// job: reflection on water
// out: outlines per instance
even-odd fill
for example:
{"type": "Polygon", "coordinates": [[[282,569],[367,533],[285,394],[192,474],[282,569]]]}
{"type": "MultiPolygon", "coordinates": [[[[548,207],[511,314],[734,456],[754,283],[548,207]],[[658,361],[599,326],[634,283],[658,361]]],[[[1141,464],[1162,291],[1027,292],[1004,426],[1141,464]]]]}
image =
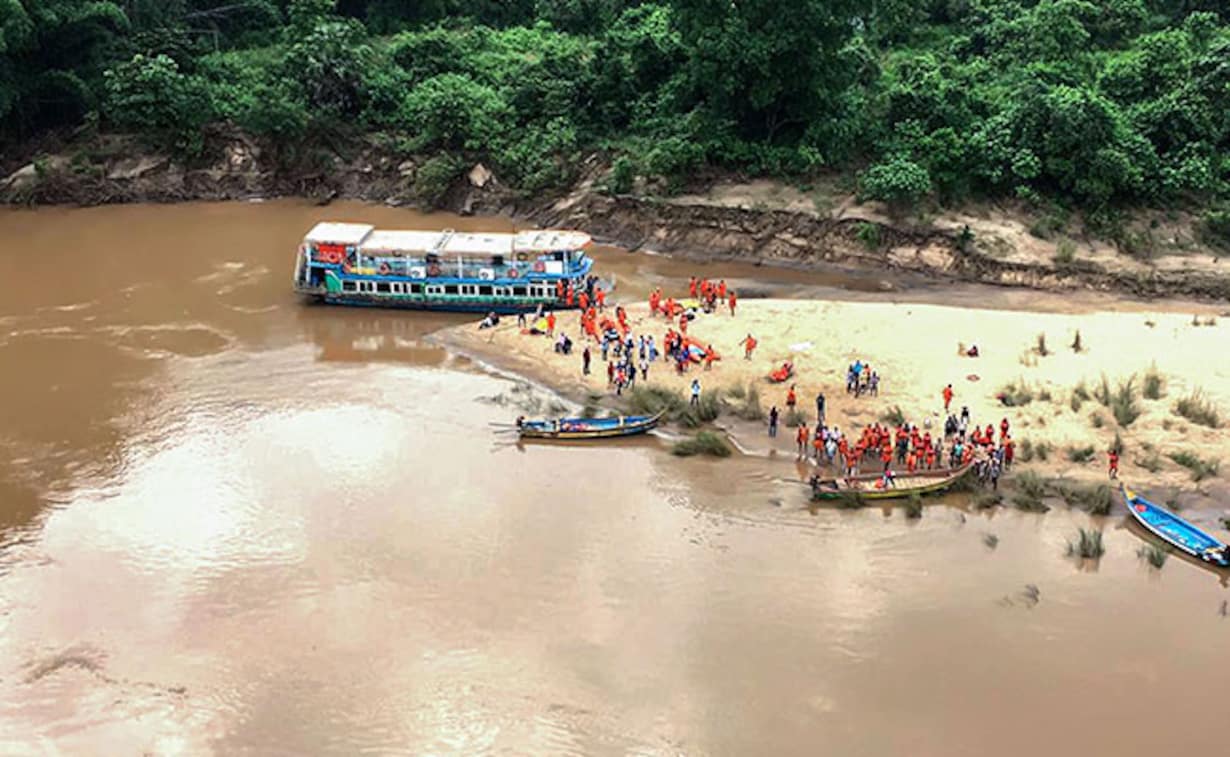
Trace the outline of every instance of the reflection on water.
{"type": "MultiPolygon", "coordinates": [[[[491,430],[516,412],[486,399],[510,392],[506,381],[464,369],[423,337],[454,317],[303,306],[288,294],[288,249],[321,210],[293,203],[3,213],[5,227],[31,260],[0,316],[0,754],[168,754],[545,753],[558,754],[906,754],[1165,753],[1216,748],[1230,624],[1219,611],[1230,592],[1207,572],[1176,558],[1158,572],[1136,558],[1140,538],[1114,518],[1105,523],[1107,554],[1090,573],[1066,556],[1066,544],[1088,517],[933,505],[915,523],[893,510],[810,510],[793,461],[673,459],[654,437],[600,446],[509,445],[491,430]],[[1144,698],[1164,718],[1123,718],[1144,698]]],[[[401,227],[417,223],[406,211],[346,205],[329,212],[401,227]]],[[[677,274],[639,255],[637,278],[677,274]]],[[[442,226],[484,222],[444,217],[421,221],[442,226]]]]}

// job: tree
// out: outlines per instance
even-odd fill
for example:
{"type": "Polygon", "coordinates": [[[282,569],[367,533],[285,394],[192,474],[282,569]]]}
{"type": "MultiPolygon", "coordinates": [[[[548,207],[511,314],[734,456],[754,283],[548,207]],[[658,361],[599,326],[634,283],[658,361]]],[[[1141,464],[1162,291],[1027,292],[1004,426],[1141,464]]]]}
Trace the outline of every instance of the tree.
{"type": "Polygon", "coordinates": [[[869,198],[883,201],[895,206],[900,206],[917,201],[932,191],[930,176],[924,167],[908,158],[897,156],[871,166],[863,175],[861,182],[864,195],[869,198]]]}
{"type": "Polygon", "coordinates": [[[831,102],[851,80],[851,67],[840,51],[852,35],[854,17],[861,4],[853,0],[672,0],[675,22],[687,55],[686,68],[693,102],[710,109],[718,119],[729,119],[743,138],[773,140],[786,131],[801,134],[811,120],[822,117],[825,105],[831,102]]]}
{"type": "Polygon", "coordinates": [[[114,126],[141,131],[153,135],[165,144],[194,154],[199,151],[202,143],[200,127],[212,119],[213,110],[202,82],[181,73],[176,62],[167,56],[147,57],[139,55],[110,69],[105,73],[106,89],[105,113],[114,126]]]}

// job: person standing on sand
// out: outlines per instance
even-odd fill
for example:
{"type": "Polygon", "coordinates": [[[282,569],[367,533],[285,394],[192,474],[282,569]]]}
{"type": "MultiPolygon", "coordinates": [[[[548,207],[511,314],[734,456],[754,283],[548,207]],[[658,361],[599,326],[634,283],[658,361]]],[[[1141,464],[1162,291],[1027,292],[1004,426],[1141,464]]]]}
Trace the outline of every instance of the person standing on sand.
{"type": "Polygon", "coordinates": [[[796,433],[797,455],[797,459],[801,460],[804,459],[806,447],[809,437],[809,432],[805,422],[799,425],[796,433]]]}
{"type": "Polygon", "coordinates": [[[583,375],[590,375],[591,352],[588,344],[587,343],[582,353],[583,375]]]}
{"type": "Polygon", "coordinates": [[[779,415],[779,411],[776,405],[771,407],[769,415],[769,436],[774,439],[777,435],[779,415]]]}
{"type": "Polygon", "coordinates": [[[696,298],[698,290],[698,282],[695,276],[691,276],[689,282],[689,294],[691,298],[696,298]]]}
{"type": "Polygon", "coordinates": [[[949,413],[949,407],[953,397],[954,393],[951,383],[950,383],[943,389],[942,394],[944,402],[944,409],[945,413],[949,413]]]}
{"type": "Polygon", "coordinates": [[[797,402],[797,397],[794,383],[789,388],[787,393],[785,402],[788,409],[793,410],[795,409],[797,402]]]}
{"type": "Polygon", "coordinates": [[[701,387],[700,383],[698,379],[694,379],[691,385],[691,395],[690,406],[699,406],[701,387]]]}
{"type": "Polygon", "coordinates": [[[745,347],[745,360],[751,360],[754,349],[757,345],[757,342],[753,336],[749,332],[743,341],[739,343],[745,347]]]}
{"type": "Polygon", "coordinates": [[[731,316],[734,317],[736,311],[737,297],[735,292],[732,288],[729,295],[728,304],[731,316]]]}
{"type": "Polygon", "coordinates": [[[642,358],[640,362],[641,377],[643,381],[647,380],[649,364],[646,360],[642,358]]]}
{"type": "Polygon", "coordinates": [[[1108,475],[1110,479],[1114,480],[1118,478],[1119,464],[1119,454],[1116,450],[1112,449],[1108,451],[1108,475]]]}
{"type": "Polygon", "coordinates": [[[705,371],[710,371],[715,358],[715,353],[712,345],[710,343],[706,348],[704,359],[705,367],[705,371]]]}
{"type": "Polygon", "coordinates": [[[615,363],[611,361],[607,363],[608,367],[607,369],[608,377],[608,386],[613,385],[615,378],[615,363]]]}
{"type": "Polygon", "coordinates": [[[555,330],[556,322],[556,317],[553,311],[548,312],[546,317],[547,321],[547,327],[548,335],[553,335],[555,330]]]}
{"type": "Polygon", "coordinates": [[[817,394],[816,398],[817,420],[817,424],[820,425],[824,424],[825,420],[825,415],[826,401],[825,396],[822,392],[817,394]]]}

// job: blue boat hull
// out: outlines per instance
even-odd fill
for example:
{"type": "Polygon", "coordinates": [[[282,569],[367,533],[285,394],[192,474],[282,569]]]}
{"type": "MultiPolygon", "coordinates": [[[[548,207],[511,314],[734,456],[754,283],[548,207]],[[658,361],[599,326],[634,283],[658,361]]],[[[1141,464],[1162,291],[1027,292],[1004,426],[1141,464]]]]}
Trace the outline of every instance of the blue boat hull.
{"type": "Polygon", "coordinates": [[[605,439],[629,436],[646,433],[656,427],[663,413],[659,413],[652,416],[628,416],[613,418],[565,418],[549,421],[523,421],[518,428],[519,435],[524,438],[571,440],[605,439]]]}
{"type": "Polygon", "coordinates": [[[1230,556],[1224,544],[1178,516],[1139,496],[1125,486],[1121,486],[1121,495],[1130,514],[1149,532],[1185,553],[1212,565],[1220,567],[1230,567],[1230,556]]]}
{"type": "MultiPolygon", "coordinates": [[[[325,304],[342,306],[405,310],[486,314],[492,312],[502,315],[515,315],[521,313],[534,313],[541,305],[537,302],[525,304],[484,301],[465,303],[454,301],[400,300],[387,297],[373,298],[351,295],[315,295],[316,299],[325,304]]],[[[547,305],[546,310],[564,310],[568,309],[563,303],[547,305]]]]}

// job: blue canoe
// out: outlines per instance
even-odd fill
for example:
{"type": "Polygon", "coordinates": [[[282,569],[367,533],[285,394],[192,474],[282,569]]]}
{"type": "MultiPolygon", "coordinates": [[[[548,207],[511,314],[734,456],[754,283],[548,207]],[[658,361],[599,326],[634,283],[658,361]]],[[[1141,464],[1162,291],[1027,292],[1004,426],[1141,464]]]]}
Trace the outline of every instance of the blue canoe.
{"type": "Polygon", "coordinates": [[[1125,486],[1121,486],[1121,492],[1128,510],[1144,528],[1159,538],[1190,555],[1217,567],[1230,567],[1230,550],[1226,545],[1169,511],[1152,503],[1125,486]]]}
{"type": "Polygon", "coordinates": [[[517,431],[522,438],[573,440],[581,440],[613,438],[645,433],[655,428],[665,411],[650,416],[638,415],[607,418],[564,418],[553,420],[525,420],[518,423],[517,431]]]}

